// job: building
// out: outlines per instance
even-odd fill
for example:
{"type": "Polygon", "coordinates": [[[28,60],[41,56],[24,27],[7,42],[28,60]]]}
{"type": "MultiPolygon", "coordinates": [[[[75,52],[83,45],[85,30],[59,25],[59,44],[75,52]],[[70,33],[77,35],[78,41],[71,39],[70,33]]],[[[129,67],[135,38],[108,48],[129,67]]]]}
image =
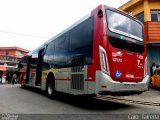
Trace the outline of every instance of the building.
{"type": "Polygon", "coordinates": [[[30,51],[17,47],[0,47],[0,76],[6,76],[7,72],[8,73],[12,74],[18,71],[18,63],[21,58],[30,51]]]}
{"type": "Polygon", "coordinates": [[[160,66],[160,0],[130,0],[130,1],[126,3],[120,7],[119,8],[119,9],[129,13],[130,14],[136,17],[143,23],[144,23],[144,37],[146,37],[147,41],[147,54],[149,62],[148,62],[150,67],[153,61],[154,62],[158,65],[159,64],[160,66]]]}

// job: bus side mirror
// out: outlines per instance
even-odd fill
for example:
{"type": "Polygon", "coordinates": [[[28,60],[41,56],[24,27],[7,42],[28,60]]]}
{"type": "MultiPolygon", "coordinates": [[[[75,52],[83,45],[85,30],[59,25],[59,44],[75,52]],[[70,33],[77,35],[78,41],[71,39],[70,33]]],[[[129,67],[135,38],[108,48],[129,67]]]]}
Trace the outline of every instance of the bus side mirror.
{"type": "Polygon", "coordinates": [[[101,10],[98,11],[98,16],[99,18],[103,17],[103,11],[101,10]]]}

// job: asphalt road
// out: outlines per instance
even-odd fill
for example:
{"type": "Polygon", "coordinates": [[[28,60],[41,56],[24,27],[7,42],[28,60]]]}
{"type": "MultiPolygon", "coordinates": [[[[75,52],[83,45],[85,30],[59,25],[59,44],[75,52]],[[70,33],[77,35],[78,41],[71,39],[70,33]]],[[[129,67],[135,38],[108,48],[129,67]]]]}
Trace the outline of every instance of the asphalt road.
{"type": "MultiPolygon", "coordinates": [[[[68,95],[60,95],[55,99],[51,99],[47,98],[45,94],[41,91],[33,89],[23,89],[18,85],[13,85],[1,84],[0,87],[0,112],[1,114],[0,119],[3,119],[7,117],[13,117],[19,119],[25,118],[26,120],[35,119],[33,120],[40,119],[47,120],[51,119],[68,120],[76,120],[74,119],[83,120],[99,120],[116,119],[120,120],[136,118],[141,119],[145,117],[147,115],[156,115],[158,116],[155,116],[160,118],[160,106],[141,105],[137,104],[129,103],[124,103],[114,102],[96,99],[97,98],[88,98],[88,99],[81,97],[76,97],[68,95]]],[[[160,91],[159,91],[152,90],[145,93],[140,96],[138,96],[138,99],[144,99],[144,95],[151,99],[151,97],[154,101],[154,98],[159,99],[155,97],[160,95],[160,91]],[[150,94],[150,97],[146,96],[150,94]]],[[[133,98],[132,95],[131,98],[133,98]]]]}

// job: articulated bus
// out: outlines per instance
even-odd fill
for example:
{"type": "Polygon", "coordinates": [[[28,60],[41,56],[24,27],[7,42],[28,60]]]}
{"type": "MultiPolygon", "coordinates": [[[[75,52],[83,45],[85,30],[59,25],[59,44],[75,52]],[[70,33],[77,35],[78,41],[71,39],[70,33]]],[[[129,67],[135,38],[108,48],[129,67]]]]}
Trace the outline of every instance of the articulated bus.
{"type": "Polygon", "coordinates": [[[136,18],[131,16],[126,13],[116,9],[103,5],[99,5],[98,7],[91,11],[92,12],[74,24],[46,42],[32,52],[23,57],[20,63],[21,66],[20,71],[22,72],[21,79],[21,86],[29,86],[39,88],[46,91],[49,97],[54,96],[56,91],[60,92],[67,93],[75,95],[93,95],[104,94],[117,95],[122,93],[133,94],[139,94],[147,90],[148,86],[149,76],[147,70],[146,43],[146,41],[143,36],[143,25],[136,18]]]}

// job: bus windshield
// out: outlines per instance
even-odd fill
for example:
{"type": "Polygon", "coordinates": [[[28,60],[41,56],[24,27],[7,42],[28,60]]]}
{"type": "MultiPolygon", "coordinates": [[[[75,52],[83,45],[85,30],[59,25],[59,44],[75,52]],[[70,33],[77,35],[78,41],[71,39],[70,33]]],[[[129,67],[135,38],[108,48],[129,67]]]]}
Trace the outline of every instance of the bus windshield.
{"type": "Polygon", "coordinates": [[[110,31],[120,34],[124,35],[128,37],[130,37],[137,40],[142,41],[143,41],[143,32],[142,28],[143,29],[141,24],[133,20],[132,19],[121,14],[110,10],[106,10],[107,14],[108,27],[110,31]]]}

